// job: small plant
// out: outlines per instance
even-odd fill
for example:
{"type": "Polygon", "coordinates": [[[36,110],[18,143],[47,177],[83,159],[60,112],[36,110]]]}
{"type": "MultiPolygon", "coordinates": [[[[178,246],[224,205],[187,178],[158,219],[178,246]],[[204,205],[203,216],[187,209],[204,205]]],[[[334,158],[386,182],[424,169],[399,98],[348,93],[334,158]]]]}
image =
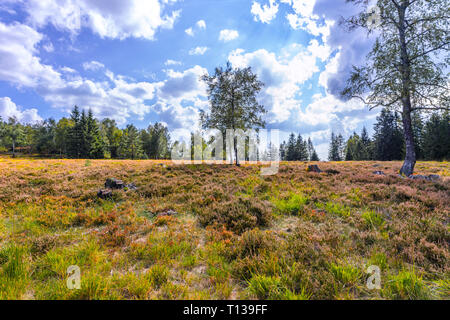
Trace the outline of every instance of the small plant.
{"type": "Polygon", "coordinates": [[[424,282],[421,276],[419,276],[413,271],[401,270],[398,274],[391,277],[387,281],[383,290],[383,295],[389,298],[397,300],[423,300],[430,299],[431,295],[430,291],[424,282]]]}
{"type": "Polygon", "coordinates": [[[259,299],[270,300],[308,300],[310,297],[304,289],[298,294],[285,287],[282,283],[281,279],[277,277],[266,276],[262,275],[254,275],[248,282],[248,289],[251,294],[255,296],[259,299]]]}
{"type": "Polygon", "coordinates": [[[323,209],[327,211],[328,213],[333,214],[334,214],[343,218],[349,217],[351,215],[351,211],[350,208],[349,208],[344,205],[336,203],[330,201],[324,204],[322,203],[316,203],[316,205],[319,209],[323,209]]]}
{"type": "Polygon", "coordinates": [[[149,277],[153,286],[157,288],[159,288],[167,282],[169,278],[169,271],[167,267],[166,266],[158,265],[159,264],[152,266],[150,270],[149,271],[149,277]]]}
{"type": "Polygon", "coordinates": [[[273,202],[279,213],[291,215],[296,215],[300,214],[303,210],[304,206],[309,203],[309,199],[308,197],[303,195],[304,194],[291,194],[288,198],[284,199],[274,199],[273,202]]]}
{"type": "Polygon", "coordinates": [[[330,266],[330,270],[333,275],[334,275],[335,279],[345,286],[352,286],[356,284],[362,276],[362,272],[360,270],[353,266],[344,264],[344,265],[332,263],[330,266]]]}
{"type": "Polygon", "coordinates": [[[380,213],[370,210],[371,211],[367,211],[363,212],[362,217],[365,223],[365,224],[368,228],[372,228],[376,229],[381,228],[383,227],[385,223],[384,218],[380,213]]]}

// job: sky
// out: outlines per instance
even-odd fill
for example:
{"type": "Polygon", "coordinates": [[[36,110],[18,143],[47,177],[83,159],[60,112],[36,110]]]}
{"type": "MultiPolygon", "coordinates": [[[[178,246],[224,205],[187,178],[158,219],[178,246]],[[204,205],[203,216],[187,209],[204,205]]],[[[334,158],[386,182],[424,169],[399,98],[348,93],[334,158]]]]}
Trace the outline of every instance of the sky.
{"type": "Polygon", "coordinates": [[[150,123],[161,122],[168,126],[174,140],[198,128],[199,110],[209,110],[205,84],[199,79],[204,73],[212,74],[215,67],[225,66],[228,60],[235,67],[251,67],[265,85],[257,100],[269,110],[265,118],[268,129],[280,129],[284,140],[289,132],[301,133],[304,138],[311,137],[322,160],[326,158],[331,132],[341,133],[347,137],[354,131],[360,132],[364,124],[370,131],[379,110],[371,111],[359,101],[342,101],[339,96],[353,65],[362,64],[374,41],[361,30],[347,32],[339,23],[340,17],[355,14],[360,8],[341,0],[81,0],[0,0],[0,116],[4,119],[14,116],[24,123],[31,123],[49,118],[59,119],[68,116],[74,105],[92,110],[98,119],[108,117],[116,120],[120,127],[131,122],[139,128],[146,128],[150,123]]]}

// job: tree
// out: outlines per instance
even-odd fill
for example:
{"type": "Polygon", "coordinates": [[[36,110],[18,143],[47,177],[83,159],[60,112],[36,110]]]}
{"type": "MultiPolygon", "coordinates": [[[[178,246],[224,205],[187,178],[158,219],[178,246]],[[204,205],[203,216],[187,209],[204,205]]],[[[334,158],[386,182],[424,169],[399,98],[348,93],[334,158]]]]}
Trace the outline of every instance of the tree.
{"type": "Polygon", "coordinates": [[[314,146],[310,137],[309,137],[307,142],[308,158],[311,161],[319,161],[317,160],[313,160],[313,156],[315,152],[317,157],[317,154],[315,150],[314,146]]]}
{"type": "Polygon", "coordinates": [[[446,113],[441,116],[437,113],[433,113],[429,119],[425,124],[423,136],[423,148],[424,158],[427,160],[437,160],[450,159],[450,144],[449,140],[450,134],[450,117],[448,113],[446,113]]]}
{"type": "Polygon", "coordinates": [[[308,149],[307,142],[305,139],[304,141],[302,137],[299,133],[296,142],[296,159],[294,160],[301,161],[308,161],[308,149]]]}
{"type": "Polygon", "coordinates": [[[403,157],[403,147],[404,143],[402,131],[398,124],[398,119],[393,112],[386,108],[385,107],[377,118],[377,122],[374,127],[374,160],[386,161],[399,160],[403,157]]]}
{"type": "Polygon", "coordinates": [[[369,34],[377,34],[377,39],[367,58],[367,65],[360,67],[355,67],[347,86],[342,93],[344,97],[360,99],[372,108],[381,107],[401,110],[406,151],[404,162],[399,172],[403,175],[409,176],[413,173],[416,161],[416,156],[411,114],[415,111],[443,109],[448,111],[450,99],[448,81],[445,69],[450,61],[450,33],[448,29],[448,23],[450,8],[450,2],[439,0],[378,0],[376,4],[380,12],[377,16],[367,10],[369,0],[346,0],[357,5],[363,4],[365,11],[344,21],[350,30],[360,27],[367,29],[369,34]],[[372,21],[376,21],[379,25],[373,29],[372,21]]]}
{"type": "Polygon", "coordinates": [[[316,151],[317,150],[314,150],[310,159],[310,161],[320,161],[320,160],[316,151]]]}
{"type": "Polygon", "coordinates": [[[358,134],[355,131],[352,136],[351,135],[347,141],[345,149],[345,161],[357,161],[361,159],[362,155],[362,148],[361,139],[358,134]]]}
{"type": "Polygon", "coordinates": [[[341,155],[342,143],[342,135],[340,135],[336,136],[334,132],[332,132],[331,139],[331,141],[329,149],[328,160],[331,161],[342,161],[343,159],[341,155]]]}
{"type": "Polygon", "coordinates": [[[286,155],[286,160],[289,161],[295,161],[296,159],[296,143],[295,134],[293,133],[291,133],[287,144],[286,155]]]}
{"type": "Polygon", "coordinates": [[[81,154],[83,134],[82,132],[81,117],[79,109],[76,105],[72,111],[70,120],[74,124],[68,130],[67,153],[69,157],[76,158],[80,158],[81,154]]]}
{"type": "Polygon", "coordinates": [[[4,126],[2,135],[11,146],[12,148],[12,154],[14,159],[16,155],[16,153],[15,153],[17,145],[23,141],[21,140],[25,137],[23,128],[16,118],[13,117],[12,116],[4,126]]]}
{"type": "MultiPolygon", "coordinates": [[[[226,68],[219,67],[215,69],[215,72],[213,76],[205,75],[201,78],[207,85],[208,99],[210,103],[210,113],[201,110],[200,115],[201,124],[203,129],[218,129],[225,135],[227,129],[232,129],[234,133],[237,128],[242,130],[264,128],[265,124],[262,117],[266,112],[265,108],[257,102],[257,94],[261,91],[263,84],[252,71],[250,67],[242,69],[233,69],[228,61],[226,68]]],[[[237,139],[234,135],[233,144],[236,165],[239,165],[237,139]]]]}
{"type": "Polygon", "coordinates": [[[61,157],[63,154],[67,154],[68,150],[69,133],[74,124],[72,120],[67,118],[61,118],[56,125],[55,132],[55,141],[56,147],[61,157]]]}
{"type": "Polygon", "coordinates": [[[141,134],[141,138],[143,142],[144,151],[147,155],[149,159],[166,159],[169,157],[170,145],[170,135],[167,127],[162,124],[157,122],[153,125],[149,125],[148,130],[142,130],[141,134]]]}
{"type": "Polygon", "coordinates": [[[87,154],[89,158],[99,159],[104,158],[105,149],[104,144],[103,138],[102,138],[97,120],[94,118],[92,110],[90,109],[87,116],[86,120],[85,137],[85,142],[87,154]]]}
{"type": "Polygon", "coordinates": [[[361,133],[360,146],[361,144],[360,150],[360,154],[361,156],[359,160],[368,160],[372,159],[372,151],[371,149],[372,143],[367,131],[366,127],[364,126],[361,133]]]}
{"type": "Polygon", "coordinates": [[[124,158],[128,158],[133,160],[136,159],[141,159],[146,158],[142,148],[142,142],[139,135],[139,131],[137,129],[134,125],[129,124],[123,131],[123,134],[121,138],[120,146],[118,151],[119,157],[124,158]]]}

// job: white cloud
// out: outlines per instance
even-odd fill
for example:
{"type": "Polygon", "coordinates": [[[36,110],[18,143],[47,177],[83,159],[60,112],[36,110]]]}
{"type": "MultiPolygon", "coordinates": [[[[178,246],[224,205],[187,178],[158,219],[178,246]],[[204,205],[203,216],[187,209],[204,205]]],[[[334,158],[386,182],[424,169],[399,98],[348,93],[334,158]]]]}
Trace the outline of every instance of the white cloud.
{"type": "Polygon", "coordinates": [[[185,30],[185,33],[189,35],[190,36],[194,36],[194,33],[192,28],[189,28],[185,30]]]}
{"type": "Polygon", "coordinates": [[[262,6],[259,2],[255,1],[254,0],[251,8],[251,12],[254,16],[254,20],[256,21],[260,21],[263,23],[268,23],[268,24],[276,17],[278,10],[278,5],[275,0],[269,0],[269,5],[266,4],[262,6]]]}
{"type": "Polygon", "coordinates": [[[166,66],[176,65],[180,65],[183,64],[179,61],[176,61],[174,60],[168,59],[165,63],[166,66]]]}
{"type": "Polygon", "coordinates": [[[38,53],[37,44],[44,38],[41,34],[29,27],[18,23],[8,25],[0,22],[0,80],[8,81],[18,86],[36,87],[38,85],[52,85],[61,81],[60,74],[54,70],[51,66],[42,64],[39,58],[34,55],[38,53]]]}
{"type": "Polygon", "coordinates": [[[195,35],[195,31],[194,28],[198,29],[196,30],[206,29],[206,24],[204,20],[199,20],[195,25],[195,27],[191,27],[185,30],[185,33],[193,37],[195,35]]]}
{"type": "Polygon", "coordinates": [[[302,102],[300,100],[302,85],[320,70],[316,64],[317,59],[324,56],[323,49],[318,49],[319,45],[313,42],[308,48],[298,44],[294,44],[286,48],[284,56],[278,56],[264,49],[261,49],[254,52],[248,53],[241,49],[236,50],[231,53],[228,58],[234,67],[243,67],[250,66],[260,79],[265,85],[260,97],[261,103],[266,106],[269,112],[269,122],[280,122],[287,121],[291,116],[291,112],[300,107],[302,102]]]}
{"type": "Polygon", "coordinates": [[[226,42],[231,41],[239,37],[239,33],[235,30],[225,29],[220,31],[219,40],[226,42]]]}
{"type": "Polygon", "coordinates": [[[24,4],[25,9],[29,15],[30,22],[35,26],[42,27],[48,24],[54,25],[57,29],[69,31],[76,34],[84,27],[90,28],[95,33],[104,38],[111,38],[124,39],[129,37],[142,38],[153,40],[158,29],[162,28],[171,29],[175,21],[180,15],[180,11],[175,11],[165,14],[164,10],[167,5],[177,0],[130,0],[126,1],[78,0],[27,0],[24,4]]]}
{"type": "Polygon", "coordinates": [[[103,69],[105,67],[104,64],[101,63],[97,61],[89,61],[91,62],[87,62],[83,63],[83,69],[89,71],[97,71],[103,69]]]}
{"type": "Polygon", "coordinates": [[[43,120],[38,114],[38,110],[34,108],[21,111],[21,108],[16,105],[9,97],[0,98],[0,117],[5,121],[9,119],[7,118],[14,117],[21,122],[24,123],[32,123],[43,120]]]}
{"type": "Polygon", "coordinates": [[[189,55],[201,55],[205,54],[205,52],[210,48],[206,47],[197,47],[195,48],[194,48],[189,51],[189,55]]]}
{"type": "Polygon", "coordinates": [[[203,20],[199,20],[198,22],[197,20],[196,26],[200,29],[206,29],[206,22],[203,20]]]}

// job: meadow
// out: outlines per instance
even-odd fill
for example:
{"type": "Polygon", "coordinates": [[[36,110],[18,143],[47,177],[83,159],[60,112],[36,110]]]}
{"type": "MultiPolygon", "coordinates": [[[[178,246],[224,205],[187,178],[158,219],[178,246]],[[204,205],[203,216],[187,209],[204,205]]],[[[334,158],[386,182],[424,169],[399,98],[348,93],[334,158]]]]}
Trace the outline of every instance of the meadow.
{"type": "Polygon", "coordinates": [[[325,172],[317,173],[305,170],[309,162],[282,162],[278,174],[262,177],[258,165],[173,165],[170,161],[130,160],[53,160],[0,158],[0,299],[446,299],[450,297],[449,235],[450,191],[450,166],[448,162],[418,162],[415,173],[441,175],[439,182],[400,178],[397,174],[402,162],[315,162],[325,172]],[[107,178],[113,177],[137,185],[138,190],[114,190],[111,199],[101,199],[96,196],[107,178]],[[81,289],[67,288],[67,268],[72,265],[80,266],[81,274],[81,289]],[[367,269],[372,264],[381,269],[381,289],[369,289],[366,284],[368,278],[367,269]],[[384,171],[385,176],[373,175],[376,170],[384,171]]]}

